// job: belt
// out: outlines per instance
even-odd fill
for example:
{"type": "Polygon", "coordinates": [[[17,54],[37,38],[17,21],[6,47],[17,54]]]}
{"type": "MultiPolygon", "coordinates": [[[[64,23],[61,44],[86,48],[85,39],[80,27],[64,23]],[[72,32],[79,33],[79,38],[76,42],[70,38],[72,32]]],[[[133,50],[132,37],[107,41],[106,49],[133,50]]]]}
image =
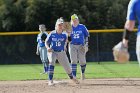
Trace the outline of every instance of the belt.
{"type": "Polygon", "coordinates": [[[82,42],[71,42],[71,44],[76,45],[82,45],[82,42]]]}
{"type": "Polygon", "coordinates": [[[62,52],[64,50],[54,50],[54,52],[62,52]]]}
{"type": "Polygon", "coordinates": [[[72,45],[80,45],[82,44],[75,43],[72,45]]]}

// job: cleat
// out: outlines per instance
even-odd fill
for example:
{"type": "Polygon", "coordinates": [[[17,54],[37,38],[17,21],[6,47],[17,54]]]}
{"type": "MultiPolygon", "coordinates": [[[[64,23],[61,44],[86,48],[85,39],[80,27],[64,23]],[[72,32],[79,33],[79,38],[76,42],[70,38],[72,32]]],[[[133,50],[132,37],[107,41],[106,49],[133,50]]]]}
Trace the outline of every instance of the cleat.
{"type": "Polygon", "coordinates": [[[51,86],[55,85],[54,84],[52,80],[50,80],[49,82],[48,80],[48,85],[51,86]]]}
{"type": "Polygon", "coordinates": [[[77,84],[81,83],[75,78],[72,79],[73,83],[77,84]]]}
{"type": "Polygon", "coordinates": [[[85,74],[83,73],[81,73],[81,80],[84,80],[85,78],[85,74]]]}
{"type": "Polygon", "coordinates": [[[41,72],[43,73],[39,73],[42,74],[48,74],[48,72],[41,72]]]}

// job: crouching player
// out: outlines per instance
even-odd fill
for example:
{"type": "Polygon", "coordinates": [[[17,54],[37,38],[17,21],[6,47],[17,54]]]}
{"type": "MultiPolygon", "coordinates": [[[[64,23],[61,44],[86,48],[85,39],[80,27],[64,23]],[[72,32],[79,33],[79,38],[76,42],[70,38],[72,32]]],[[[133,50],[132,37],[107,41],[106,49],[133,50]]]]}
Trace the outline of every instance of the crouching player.
{"type": "Polygon", "coordinates": [[[55,30],[50,33],[45,41],[45,45],[47,49],[48,53],[49,64],[48,77],[49,80],[48,85],[54,85],[53,81],[53,77],[55,64],[56,59],[58,59],[59,63],[63,66],[70,79],[75,83],[77,84],[79,83],[77,79],[73,76],[72,71],[70,67],[69,61],[65,51],[66,46],[68,37],[67,37],[66,33],[63,32],[63,24],[64,22],[62,18],[60,18],[56,21],[55,30]]]}

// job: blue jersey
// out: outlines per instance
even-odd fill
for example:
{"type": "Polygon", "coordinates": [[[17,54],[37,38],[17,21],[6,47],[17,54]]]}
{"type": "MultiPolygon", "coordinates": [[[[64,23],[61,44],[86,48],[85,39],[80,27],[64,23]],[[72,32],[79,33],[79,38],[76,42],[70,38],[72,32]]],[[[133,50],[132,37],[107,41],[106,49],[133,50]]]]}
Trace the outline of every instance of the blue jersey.
{"type": "Polygon", "coordinates": [[[43,34],[47,34],[45,35],[48,36],[48,33],[46,32],[42,32],[44,33],[39,33],[37,37],[37,41],[39,45],[39,47],[44,47],[45,46],[45,42],[41,39],[41,37],[43,34]]]}
{"type": "Polygon", "coordinates": [[[129,3],[128,7],[127,16],[127,20],[136,20],[137,17],[139,25],[138,28],[138,33],[140,33],[140,0],[131,0],[129,3]]]}
{"type": "Polygon", "coordinates": [[[46,42],[50,45],[50,49],[51,48],[55,51],[60,51],[64,50],[65,45],[67,38],[67,34],[64,32],[63,32],[60,34],[57,33],[56,30],[52,31],[48,36],[46,42]]]}
{"type": "Polygon", "coordinates": [[[85,38],[89,36],[89,33],[86,27],[82,24],[78,24],[78,26],[76,27],[72,26],[72,30],[73,30],[71,34],[71,44],[78,45],[84,45],[85,41],[85,38]]]}

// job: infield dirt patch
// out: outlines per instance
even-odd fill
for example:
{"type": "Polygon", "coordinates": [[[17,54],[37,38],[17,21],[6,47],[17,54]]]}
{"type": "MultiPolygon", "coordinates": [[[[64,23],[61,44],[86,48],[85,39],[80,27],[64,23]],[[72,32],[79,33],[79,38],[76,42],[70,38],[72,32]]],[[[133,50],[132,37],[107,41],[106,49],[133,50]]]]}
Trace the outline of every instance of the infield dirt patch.
{"type": "Polygon", "coordinates": [[[46,80],[42,80],[24,81],[0,81],[0,93],[140,93],[140,78],[117,78],[112,79],[87,79],[83,81],[80,81],[80,84],[76,85],[74,84],[69,80],[58,80],[54,81],[55,83],[55,85],[53,86],[48,86],[48,81],[46,80]]]}

